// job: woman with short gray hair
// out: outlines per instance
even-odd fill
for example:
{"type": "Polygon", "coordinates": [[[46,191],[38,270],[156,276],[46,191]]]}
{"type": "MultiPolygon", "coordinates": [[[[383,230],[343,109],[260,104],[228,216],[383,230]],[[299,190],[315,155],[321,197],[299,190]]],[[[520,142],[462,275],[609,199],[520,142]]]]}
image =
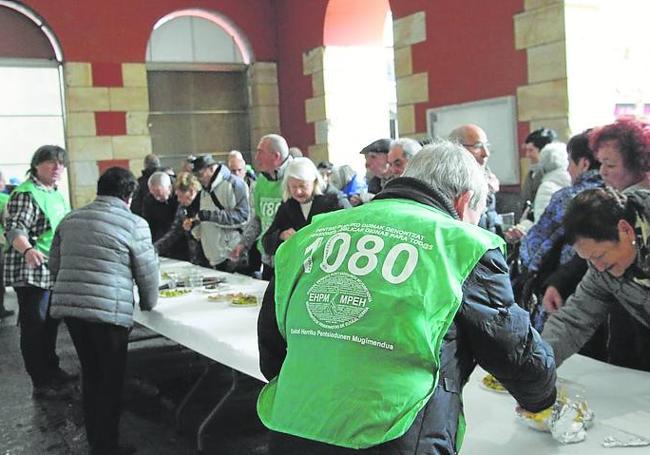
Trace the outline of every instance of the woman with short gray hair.
{"type": "Polygon", "coordinates": [[[286,169],[282,184],[283,192],[283,202],[280,206],[271,225],[263,237],[264,250],[269,254],[274,255],[280,244],[291,237],[296,231],[309,224],[315,215],[345,208],[338,194],[329,193],[323,194],[324,183],[318,170],[314,164],[309,158],[299,157],[290,162],[286,169]]]}

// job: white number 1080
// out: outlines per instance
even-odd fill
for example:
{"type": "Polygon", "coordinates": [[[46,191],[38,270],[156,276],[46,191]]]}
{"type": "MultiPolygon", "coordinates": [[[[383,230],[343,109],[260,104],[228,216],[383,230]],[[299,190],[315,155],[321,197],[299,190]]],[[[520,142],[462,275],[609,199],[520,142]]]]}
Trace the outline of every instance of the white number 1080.
{"type": "MultiPolygon", "coordinates": [[[[403,282],[411,276],[418,262],[418,251],[413,245],[406,243],[398,243],[389,250],[381,267],[382,277],[391,284],[398,284],[403,282]],[[407,256],[401,271],[396,274],[392,273],[400,253],[405,253],[407,256]]],[[[379,260],[377,256],[384,248],[385,244],[383,239],[377,235],[366,234],[357,241],[354,252],[350,255],[347,264],[348,272],[358,276],[364,276],[370,273],[378,266],[379,260]]],[[[329,238],[324,246],[323,259],[320,265],[321,270],[327,273],[333,273],[341,267],[350,253],[351,237],[348,233],[340,232],[329,238]]],[[[313,254],[321,245],[324,237],[317,237],[305,250],[304,268],[306,273],[310,273],[313,267],[313,254]]]]}

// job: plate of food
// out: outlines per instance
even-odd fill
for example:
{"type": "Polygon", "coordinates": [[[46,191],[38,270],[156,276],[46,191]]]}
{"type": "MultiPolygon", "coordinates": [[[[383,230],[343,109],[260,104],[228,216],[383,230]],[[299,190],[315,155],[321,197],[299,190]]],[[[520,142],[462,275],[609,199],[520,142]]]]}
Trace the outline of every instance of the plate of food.
{"type": "Polygon", "coordinates": [[[204,285],[201,289],[201,291],[210,294],[214,293],[219,290],[224,288],[223,281],[219,282],[214,282],[204,285]]]}
{"type": "Polygon", "coordinates": [[[233,306],[241,307],[256,306],[258,303],[258,297],[255,295],[242,293],[238,293],[240,294],[235,295],[232,300],[230,304],[233,306]]]}
{"type": "Polygon", "coordinates": [[[208,295],[208,299],[212,301],[217,301],[228,302],[231,306],[242,307],[250,307],[258,305],[258,298],[256,295],[252,294],[238,292],[236,293],[220,293],[212,294],[208,295]]]}
{"type": "Polygon", "coordinates": [[[486,374],[482,379],[480,383],[483,388],[497,393],[507,394],[509,392],[505,388],[494,376],[490,374],[486,374]]]}
{"type": "Polygon", "coordinates": [[[159,291],[159,296],[163,298],[169,298],[180,297],[188,294],[191,293],[191,289],[167,289],[159,291]]]}

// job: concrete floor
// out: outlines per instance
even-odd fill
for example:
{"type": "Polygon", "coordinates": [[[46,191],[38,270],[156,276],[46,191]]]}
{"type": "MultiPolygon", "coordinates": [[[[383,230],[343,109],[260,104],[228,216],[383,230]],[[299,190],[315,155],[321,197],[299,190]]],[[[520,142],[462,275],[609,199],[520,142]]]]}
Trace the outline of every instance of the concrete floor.
{"type": "MultiPolygon", "coordinates": [[[[136,446],[138,455],[180,455],[196,453],[196,431],[201,421],[229,386],[231,371],[226,368],[162,338],[130,342],[121,426],[121,441],[136,446]],[[209,374],[184,412],[181,420],[180,431],[176,430],[174,414],[177,405],[207,365],[211,366],[209,374]]],[[[19,348],[19,333],[15,315],[0,322],[0,455],[69,455],[86,454],[88,450],[81,411],[81,394],[77,391],[70,400],[33,400],[31,383],[24,369],[19,348]]],[[[268,433],[257,418],[255,410],[256,398],[262,385],[259,381],[240,375],[240,386],[226,403],[222,411],[206,429],[204,454],[266,454],[268,433]]],[[[64,324],[60,324],[57,348],[62,367],[68,371],[79,371],[79,366],[75,351],[64,324]]],[[[15,293],[9,288],[4,302],[8,309],[17,309],[15,293]]],[[[146,337],[152,333],[137,327],[131,334],[132,339],[146,337]]]]}

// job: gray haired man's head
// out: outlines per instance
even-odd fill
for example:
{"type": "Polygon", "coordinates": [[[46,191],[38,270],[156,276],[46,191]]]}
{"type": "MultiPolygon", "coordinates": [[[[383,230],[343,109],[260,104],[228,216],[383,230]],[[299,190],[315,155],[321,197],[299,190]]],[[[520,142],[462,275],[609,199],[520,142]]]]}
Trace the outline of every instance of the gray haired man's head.
{"type": "Polygon", "coordinates": [[[450,133],[449,138],[452,141],[460,144],[469,152],[482,167],[485,167],[490,156],[490,146],[486,132],[480,127],[474,124],[466,124],[458,127],[450,133]]]}
{"type": "Polygon", "coordinates": [[[475,211],[486,200],[488,189],[484,171],[472,156],[459,144],[443,139],[436,139],[431,144],[427,145],[414,156],[404,174],[405,177],[411,177],[422,181],[440,192],[451,200],[455,202],[466,193],[470,192],[469,207],[475,211]]]}
{"type": "Polygon", "coordinates": [[[272,150],[280,154],[282,160],[286,159],[289,154],[289,148],[288,144],[286,140],[283,136],[276,134],[268,134],[263,136],[261,140],[267,142],[272,150]]]}
{"type": "Polygon", "coordinates": [[[257,170],[267,173],[272,173],[282,166],[282,164],[289,158],[289,148],[286,140],[281,136],[277,134],[267,134],[261,138],[258,144],[254,160],[257,170]]]}
{"type": "Polygon", "coordinates": [[[389,166],[390,173],[395,176],[399,176],[403,175],[405,169],[410,160],[422,149],[422,145],[416,140],[409,138],[402,138],[391,141],[389,151],[387,155],[387,159],[389,166]]]}
{"type": "Polygon", "coordinates": [[[170,177],[168,173],[161,171],[157,171],[150,176],[148,180],[148,185],[149,191],[154,198],[160,202],[164,202],[168,200],[172,192],[172,182],[170,177]]]}
{"type": "Polygon", "coordinates": [[[158,156],[154,154],[149,154],[144,157],[143,164],[145,169],[153,169],[157,168],[161,166],[161,164],[160,160],[158,156]]]}

